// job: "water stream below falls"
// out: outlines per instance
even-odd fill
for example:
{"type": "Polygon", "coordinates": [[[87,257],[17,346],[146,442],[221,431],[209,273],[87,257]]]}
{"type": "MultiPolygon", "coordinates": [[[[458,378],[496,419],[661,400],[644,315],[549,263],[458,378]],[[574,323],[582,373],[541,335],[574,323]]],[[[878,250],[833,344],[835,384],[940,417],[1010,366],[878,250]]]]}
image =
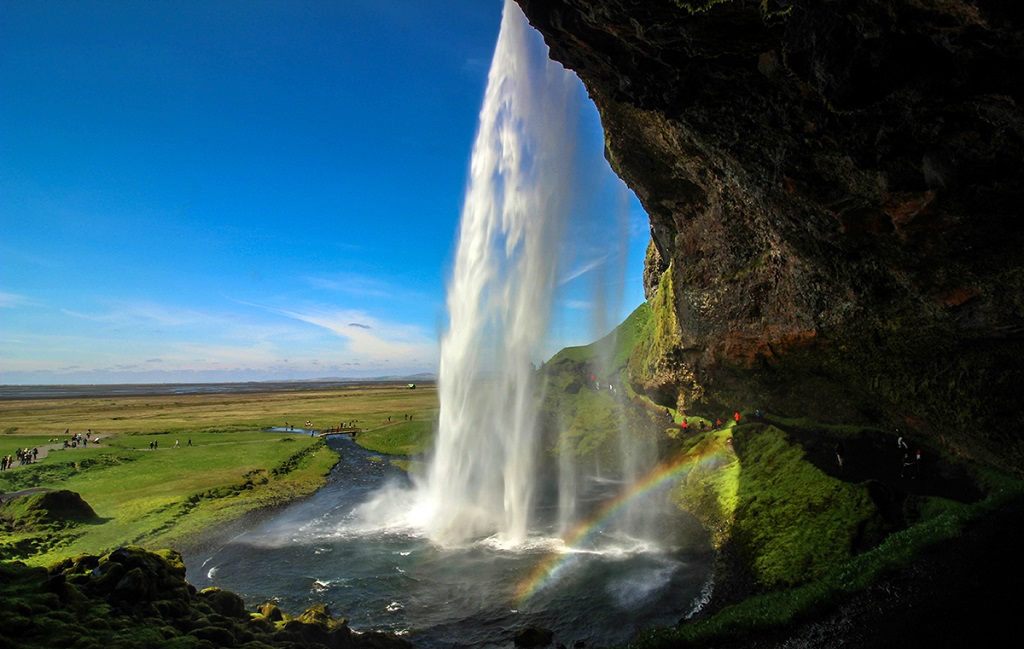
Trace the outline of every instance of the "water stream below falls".
{"type": "MultiPolygon", "coordinates": [[[[696,523],[682,525],[686,530],[670,544],[627,537],[614,538],[595,528],[594,543],[566,550],[546,529],[532,530],[527,542],[515,548],[502,548],[487,537],[457,547],[438,547],[423,534],[406,529],[368,525],[359,515],[359,507],[388,481],[405,482],[405,474],[378,455],[363,449],[346,437],[329,437],[329,442],[342,456],[327,485],[310,498],[293,505],[235,537],[186,557],[190,582],[198,588],[217,586],[240,594],[252,607],[271,600],[294,616],[312,604],[323,603],[357,630],[382,630],[403,633],[418,647],[511,647],[514,632],[530,625],[555,630],[555,641],[569,646],[581,639],[590,647],[626,642],[644,628],[673,625],[701,603],[710,583],[711,559],[706,536],[696,523]]],[[[623,488],[614,481],[595,481],[584,500],[606,501],[623,488]]],[[[649,508],[666,506],[666,517],[677,518],[663,492],[647,494],[649,508]]]]}

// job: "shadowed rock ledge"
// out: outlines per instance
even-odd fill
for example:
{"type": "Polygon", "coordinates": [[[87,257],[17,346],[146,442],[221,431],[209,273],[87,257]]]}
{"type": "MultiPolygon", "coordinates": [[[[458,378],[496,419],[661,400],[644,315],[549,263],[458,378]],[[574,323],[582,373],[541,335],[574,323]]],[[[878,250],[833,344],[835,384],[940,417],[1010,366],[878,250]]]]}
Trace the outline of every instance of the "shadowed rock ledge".
{"type": "Polygon", "coordinates": [[[580,75],[603,118],[608,161],[638,196],[650,217],[653,243],[647,259],[648,296],[667,286],[672,299],[662,300],[676,324],[661,352],[632,380],[654,398],[684,410],[697,401],[814,416],[818,420],[883,422],[924,435],[953,452],[1018,471],[1024,466],[1019,389],[1024,355],[1024,219],[1020,218],[1024,186],[1024,4],[1008,0],[516,0],[550,46],[552,57],[580,75]]]}

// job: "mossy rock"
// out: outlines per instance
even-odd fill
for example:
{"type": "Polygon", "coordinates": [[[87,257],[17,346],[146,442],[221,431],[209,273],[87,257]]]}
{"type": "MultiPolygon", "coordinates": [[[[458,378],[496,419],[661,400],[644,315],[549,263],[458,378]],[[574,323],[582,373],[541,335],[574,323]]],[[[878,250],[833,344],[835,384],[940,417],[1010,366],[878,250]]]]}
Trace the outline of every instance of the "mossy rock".
{"type": "Polygon", "coordinates": [[[283,614],[280,608],[275,604],[268,602],[259,607],[258,612],[267,620],[271,622],[279,622],[284,620],[283,614]]]}
{"type": "Polygon", "coordinates": [[[200,598],[206,602],[217,613],[229,618],[248,619],[249,615],[246,609],[245,603],[243,599],[235,593],[215,588],[204,588],[199,594],[200,598]]]}
{"type": "Polygon", "coordinates": [[[329,608],[325,605],[321,604],[317,604],[307,608],[297,619],[304,624],[321,625],[319,626],[329,627],[336,623],[331,616],[329,608]]]}
{"type": "Polygon", "coordinates": [[[219,647],[231,647],[236,645],[236,639],[233,633],[229,630],[225,628],[214,626],[208,626],[190,631],[188,635],[210,642],[219,647]]]}
{"type": "Polygon", "coordinates": [[[91,507],[78,493],[67,490],[57,490],[55,491],[44,491],[15,498],[0,503],[0,517],[16,528],[35,528],[53,526],[66,526],[71,524],[97,522],[99,518],[91,507]]]}
{"type": "Polygon", "coordinates": [[[81,554],[74,557],[64,559],[54,563],[46,568],[51,574],[55,574],[59,573],[67,575],[84,575],[92,572],[99,565],[99,557],[87,554],[81,554]]]}

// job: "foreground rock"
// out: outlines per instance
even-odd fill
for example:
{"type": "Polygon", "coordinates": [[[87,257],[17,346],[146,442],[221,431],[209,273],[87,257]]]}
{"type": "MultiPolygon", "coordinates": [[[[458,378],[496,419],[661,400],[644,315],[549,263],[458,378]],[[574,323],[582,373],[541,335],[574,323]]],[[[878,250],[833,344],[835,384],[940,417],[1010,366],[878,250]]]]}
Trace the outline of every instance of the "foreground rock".
{"type": "Polygon", "coordinates": [[[27,649],[66,646],[101,649],[186,647],[200,649],[243,646],[247,649],[304,647],[338,649],[406,649],[412,645],[402,639],[382,633],[361,634],[350,630],[345,620],[333,618],[325,606],[313,606],[297,619],[290,619],[273,606],[262,607],[263,614],[248,612],[242,599],[234,593],[213,588],[199,592],[185,581],[185,568],[180,555],[172,550],[152,552],[136,547],[123,547],[102,557],[83,555],[60,562],[46,569],[27,567],[19,563],[0,564],[0,645],[27,649]]]}
{"type": "Polygon", "coordinates": [[[662,403],[685,409],[701,401],[809,416],[820,421],[882,421],[929,436],[949,450],[1014,470],[1024,469],[1019,388],[1024,370],[1024,174],[1024,76],[1024,13],[1016,0],[830,0],[516,0],[551,48],[551,56],[579,74],[601,113],[610,163],[638,196],[650,217],[653,243],[647,262],[649,296],[662,290],[664,335],[635,385],[662,403]]]}

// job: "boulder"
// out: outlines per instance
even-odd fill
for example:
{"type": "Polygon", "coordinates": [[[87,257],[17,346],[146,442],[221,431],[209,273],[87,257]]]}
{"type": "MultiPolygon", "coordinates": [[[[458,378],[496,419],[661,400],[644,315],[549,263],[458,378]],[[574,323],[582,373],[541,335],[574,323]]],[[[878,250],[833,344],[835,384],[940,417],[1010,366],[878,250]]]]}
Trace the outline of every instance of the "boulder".
{"type": "Polygon", "coordinates": [[[235,593],[217,588],[207,588],[200,591],[199,596],[205,602],[217,613],[226,617],[244,619],[248,619],[249,615],[246,609],[245,603],[243,599],[235,593]]]}

